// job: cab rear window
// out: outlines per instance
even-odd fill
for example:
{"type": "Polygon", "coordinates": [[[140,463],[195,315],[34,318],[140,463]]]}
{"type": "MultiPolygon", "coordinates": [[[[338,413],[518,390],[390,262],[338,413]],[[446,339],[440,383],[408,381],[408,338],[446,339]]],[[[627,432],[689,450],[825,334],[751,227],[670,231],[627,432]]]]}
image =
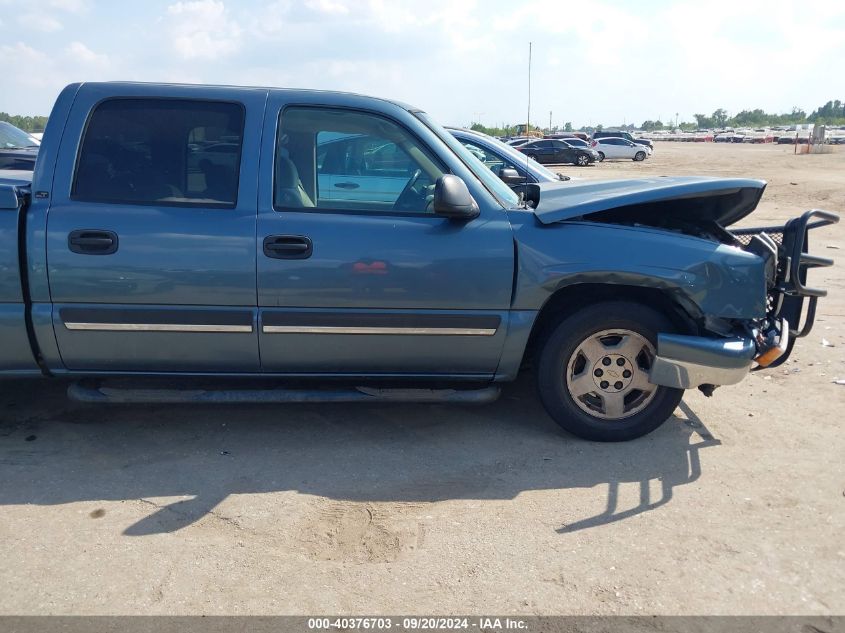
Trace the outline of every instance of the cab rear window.
{"type": "Polygon", "coordinates": [[[99,104],[90,116],[78,156],[71,198],[85,201],[133,204],[219,207],[230,208],[236,206],[245,109],[236,103],[172,99],[112,99],[99,104]]]}

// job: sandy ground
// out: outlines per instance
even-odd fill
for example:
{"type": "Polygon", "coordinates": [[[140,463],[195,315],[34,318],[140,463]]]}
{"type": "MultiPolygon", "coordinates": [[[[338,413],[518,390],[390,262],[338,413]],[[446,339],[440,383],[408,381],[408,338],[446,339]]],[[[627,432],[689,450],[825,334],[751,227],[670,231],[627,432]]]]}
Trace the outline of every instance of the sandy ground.
{"type": "MultiPolygon", "coordinates": [[[[530,375],[506,389],[499,403],[479,408],[431,406],[141,407],[91,408],[66,402],[61,382],[11,382],[0,385],[0,612],[8,614],[438,613],[751,614],[842,614],[845,610],[845,442],[842,431],[845,389],[832,381],[844,377],[845,223],[812,236],[814,252],[840,258],[835,268],[820,271],[815,280],[831,289],[814,328],[785,367],[755,374],[737,386],[720,389],[711,400],[690,392],[673,418],[647,438],[619,445],[592,444],[561,433],[537,403],[530,375]]],[[[812,206],[845,211],[845,153],[794,157],[786,147],[663,143],[645,164],[628,161],[561,170],[584,178],[670,174],[712,174],[763,177],[771,184],[751,223],[779,222],[812,206]]]]}

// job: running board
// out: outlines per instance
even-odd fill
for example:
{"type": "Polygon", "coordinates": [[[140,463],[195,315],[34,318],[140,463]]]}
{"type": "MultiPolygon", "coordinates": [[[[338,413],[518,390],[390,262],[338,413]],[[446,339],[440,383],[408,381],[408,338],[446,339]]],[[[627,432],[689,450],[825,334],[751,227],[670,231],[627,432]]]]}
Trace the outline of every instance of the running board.
{"type": "Polygon", "coordinates": [[[411,389],[356,387],[336,390],[280,389],[247,389],[225,390],[189,389],[148,389],[114,388],[102,386],[84,386],[79,383],[69,385],[67,395],[72,400],[85,403],[137,404],[169,403],[220,404],[327,403],[378,402],[474,404],[487,404],[495,401],[500,396],[500,386],[492,386],[476,389],[411,389]]]}

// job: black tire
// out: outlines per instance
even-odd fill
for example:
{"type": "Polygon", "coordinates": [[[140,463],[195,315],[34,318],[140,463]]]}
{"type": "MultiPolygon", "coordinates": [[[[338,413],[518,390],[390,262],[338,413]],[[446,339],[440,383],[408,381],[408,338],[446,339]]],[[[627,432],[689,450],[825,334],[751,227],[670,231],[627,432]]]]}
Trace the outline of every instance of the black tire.
{"type": "Polygon", "coordinates": [[[646,156],[646,152],[642,151],[637,151],[633,160],[636,161],[641,161],[645,160],[646,156]]]}
{"type": "Polygon", "coordinates": [[[605,155],[603,152],[599,151],[598,154],[598,159],[600,162],[605,160],[605,155]]]}
{"type": "Polygon", "coordinates": [[[576,164],[579,166],[583,167],[588,165],[590,161],[590,159],[588,155],[584,154],[579,154],[576,159],[576,164]]]}
{"type": "MultiPolygon", "coordinates": [[[[656,348],[657,332],[673,332],[677,330],[666,316],[641,304],[621,301],[594,304],[581,309],[560,322],[544,342],[537,367],[537,382],[540,398],[549,415],[565,430],[587,440],[607,442],[626,441],[643,436],[658,428],[674,412],[685,390],[651,385],[651,390],[633,388],[635,379],[642,380],[643,365],[656,348]],[[587,374],[592,381],[595,372],[607,366],[603,362],[614,352],[612,347],[599,348],[601,357],[593,364],[581,355],[581,349],[589,341],[596,341],[599,334],[617,331],[633,335],[624,339],[637,343],[641,341],[650,343],[652,351],[645,345],[633,361],[637,366],[629,365],[635,375],[623,390],[621,380],[615,383],[619,391],[602,395],[597,381],[596,391],[573,397],[570,386],[570,368],[583,363],[578,377],[583,380],[587,374]],[[610,416],[606,396],[612,400],[622,400],[623,417],[610,416]]],[[[616,364],[621,355],[616,355],[608,370],[608,380],[619,380],[609,377],[610,369],[621,370],[616,364]]],[[[614,334],[606,335],[601,343],[614,340],[614,334]]],[[[614,388],[604,381],[606,389],[614,388]]]]}

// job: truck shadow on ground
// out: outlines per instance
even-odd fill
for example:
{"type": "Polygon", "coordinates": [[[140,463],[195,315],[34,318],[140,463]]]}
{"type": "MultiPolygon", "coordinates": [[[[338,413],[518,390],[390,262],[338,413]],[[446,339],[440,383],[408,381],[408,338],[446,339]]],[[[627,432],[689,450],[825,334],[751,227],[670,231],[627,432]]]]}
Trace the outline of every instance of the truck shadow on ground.
{"type": "Polygon", "coordinates": [[[565,523],[557,532],[570,533],[619,521],[669,504],[676,487],[696,481],[702,474],[699,450],[720,444],[684,402],[671,420],[649,436],[624,444],[593,444],[565,434],[548,418],[537,400],[530,377],[505,388],[499,402],[481,407],[399,404],[246,406],[78,405],[65,400],[66,383],[41,381],[0,383],[0,505],[23,504],[52,505],[83,501],[138,500],[149,505],[152,513],[124,530],[124,534],[137,536],[173,532],[199,521],[230,495],[290,491],[344,501],[426,503],[458,499],[512,499],[523,491],[579,488],[608,487],[604,512],[565,523]],[[639,504],[620,510],[619,489],[624,484],[639,485],[639,504]],[[175,502],[159,503],[161,497],[190,497],[175,502]]]}

